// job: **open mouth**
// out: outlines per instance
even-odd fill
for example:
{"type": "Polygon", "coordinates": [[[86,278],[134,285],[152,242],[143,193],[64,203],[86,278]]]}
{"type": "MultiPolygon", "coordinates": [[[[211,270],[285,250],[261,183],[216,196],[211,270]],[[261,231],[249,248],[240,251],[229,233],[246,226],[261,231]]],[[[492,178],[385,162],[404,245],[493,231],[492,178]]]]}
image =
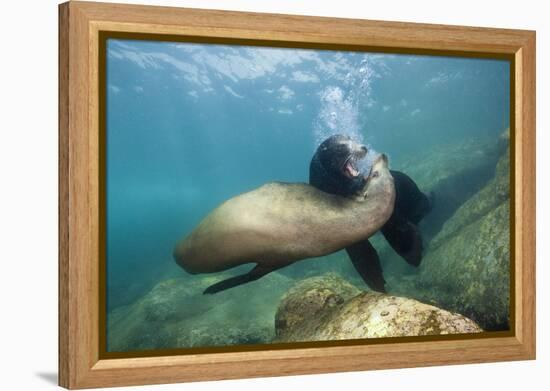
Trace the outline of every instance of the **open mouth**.
{"type": "Polygon", "coordinates": [[[360,173],[356,166],[356,159],[354,156],[350,156],[346,161],[343,166],[343,171],[344,175],[351,179],[358,177],[360,173]]]}

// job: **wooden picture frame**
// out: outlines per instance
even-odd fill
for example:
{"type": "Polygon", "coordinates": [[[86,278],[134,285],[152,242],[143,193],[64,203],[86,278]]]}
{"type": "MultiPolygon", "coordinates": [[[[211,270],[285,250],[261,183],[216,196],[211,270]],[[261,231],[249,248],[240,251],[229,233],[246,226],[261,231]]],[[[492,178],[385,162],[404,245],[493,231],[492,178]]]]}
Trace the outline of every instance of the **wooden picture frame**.
{"type": "Polygon", "coordinates": [[[535,357],[535,32],[530,31],[282,15],[82,2],[71,2],[59,5],[59,385],[69,388],[81,388],[167,383],[191,381],[302,374],[530,359],[535,357]],[[104,168],[100,151],[100,95],[102,87],[99,82],[100,34],[105,31],[121,33],[157,34],[167,37],[186,37],[189,41],[244,42],[271,46],[330,48],[408,53],[468,55],[509,58],[513,65],[511,140],[514,152],[512,181],[514,229],[511,236],[511,252],[514,257],[512,273],[512,303],[513,331],[502,336],[471,339],[453,338],[435,341],[412,340],[387,343],[281,347],[165,356],[106,358],[100,352],[103,292],[100,288],[100,278],[105,272],[100,259],[103,194],[100,174],[104,168]]]}

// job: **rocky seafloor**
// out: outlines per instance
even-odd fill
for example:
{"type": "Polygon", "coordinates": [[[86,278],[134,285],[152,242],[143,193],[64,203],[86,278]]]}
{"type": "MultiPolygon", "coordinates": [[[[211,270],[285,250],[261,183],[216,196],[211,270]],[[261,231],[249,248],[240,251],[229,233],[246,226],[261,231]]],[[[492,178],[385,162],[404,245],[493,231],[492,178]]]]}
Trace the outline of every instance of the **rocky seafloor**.
{"type": "Polygon", "coordinates": [[[340,252],[320,260],[310,260],[268,275],[257,281],[214,295],[202,295],[202,291],[208,286],[236,272],[204,276],[183,276],[160,282],[148,293],[132,304],[116,308],[108,313],[107,342],[109,351],[124,351],[192,347],[220,346],[277,342],[424,335],[479,332],[483,330],[507,330],[510,326],[510,200],[509,184],[510,162],[507,138],[503,137],[498,143],[472,140],[431,149],[420,159],[394,161],[393,167],[410,175],[425,193],[433,192],[436,206],[421,224],[425,240],[425,255],[420,268],[413,268],[400,259],[379,235],[371,239],[382,261],[389,294],[370,292],[355,272],[345,253],[340,252]]]}
{"type": "Polygon", "coordinates": [[[294,284],[293,280],[278,273],[272,273],[258,281],[213,295],[202,295],[203,289],[229,276],[223,273],[203,278],[194,278],[184,277],[166,280],[157,284],[151,291],[132,304],[117,308],[109,314],[107,328],[107,351],[121,351],[233,345],[266,343],[275,337],[273,318],[279,304],[280,297],[294,284]]]}

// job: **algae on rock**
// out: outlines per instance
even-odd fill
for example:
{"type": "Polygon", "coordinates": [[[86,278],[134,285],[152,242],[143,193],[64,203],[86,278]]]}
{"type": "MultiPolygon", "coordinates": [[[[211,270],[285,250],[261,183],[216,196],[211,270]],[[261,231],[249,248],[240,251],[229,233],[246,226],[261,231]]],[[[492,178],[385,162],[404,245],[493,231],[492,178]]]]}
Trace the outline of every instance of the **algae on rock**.
{"type": "Polygon", "coordinates": [[[359,289],[344,280],[335,273],[327,273],[322,276],[314,277],[303,280],[299,283],[291,288],[283,297],[277,311],[275,318],[275,326],[276,334],[278,339],[284,339],[288,331],[292,329],[295,334],[297,329],[305,329],[307,325],[311,326],[323,314],[361,292],[359,289]]]}
{"type": "Polygon", "coordinates": [[[430,243],[420,268],[420,272],[413,278],[405,279],[391,278],[390,290],[398,294],[414,297],[463,314],[475,320],[486,330],[505,330],[509,328],[510,284],[510,210],[509,187],[509,155],[507,150],[497,163],[494,178],[487,183],[485,187],[475,194],[459,207],[430,243]]]}
{"type": "Polygon", "coordinates": [[[429,335],[434,335],[481,332],[482,330],[475,322],[461,315],[449,312],[411,299],[372,292],[362,292],[351,286],[344,280],[334,275],[330,275],[302,281],[292,288],[283,298],[276,314],[276,342],[315,341],[429,335]]]}

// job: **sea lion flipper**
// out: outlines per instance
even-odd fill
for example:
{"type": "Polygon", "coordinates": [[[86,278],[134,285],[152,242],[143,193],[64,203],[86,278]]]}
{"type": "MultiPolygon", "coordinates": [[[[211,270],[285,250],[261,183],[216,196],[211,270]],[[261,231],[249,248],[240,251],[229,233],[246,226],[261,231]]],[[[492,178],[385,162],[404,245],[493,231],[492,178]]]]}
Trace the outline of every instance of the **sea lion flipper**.
{"type": "Polygon", "coordinates": [[[249,282],[254,281],[260,278],[274,270],[274,269],[263,266],[258,265],[246,273],[223,280],[212,285],[207,288],[202,294],[214,294],[224,290],[238,286],[249,282]]]}
{"type": "Polygon", "coordinates": [[[358,242],[346,248],[346,250],[357,272],[369,287],[373,290],[386,293],[385,286],[385,282],[378,254],[376,250],[367,239],[363,241],[358,242]]]}
{"type": "Polygon", "coordinates": [[[422,259],[423,245],[422,237],[420,231],[417,226],[410,222],[402,219],[396,219],[392,224],[388,224],[382,228],[383,235],[394,250],[411,265],[417,267],[420,265],[422,259]]]}

